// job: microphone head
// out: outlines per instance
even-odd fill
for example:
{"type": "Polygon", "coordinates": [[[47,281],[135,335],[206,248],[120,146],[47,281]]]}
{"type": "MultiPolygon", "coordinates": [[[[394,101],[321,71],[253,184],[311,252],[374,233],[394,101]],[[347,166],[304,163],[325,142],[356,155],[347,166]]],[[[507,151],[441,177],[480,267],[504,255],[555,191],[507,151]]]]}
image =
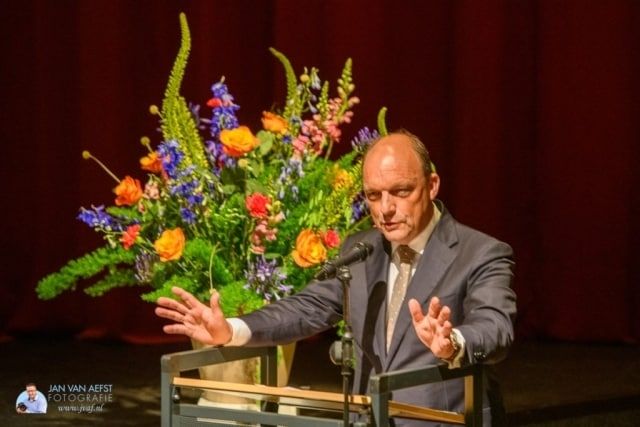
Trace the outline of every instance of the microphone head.
{"type": "Polygon", "coordinates": [[[338,257],[325,263],[314,277],[317,280],[322,280],[331,279],[335,277],[339,268],[343,266],[347,266],[364,260],[373,252],[373,247],[370,243],[364,242],[357,242],[349,251],[338,257]]]}
{"type": "Polygon", "coordinates": [[[359,249],[357,250],[361,251],[361,256],[362,256],[361,260],[365,260],[373,251],[373,245],[367,242],[363,242],[361,241],[356,243],[356,244],[353,249],[359,249]]]}

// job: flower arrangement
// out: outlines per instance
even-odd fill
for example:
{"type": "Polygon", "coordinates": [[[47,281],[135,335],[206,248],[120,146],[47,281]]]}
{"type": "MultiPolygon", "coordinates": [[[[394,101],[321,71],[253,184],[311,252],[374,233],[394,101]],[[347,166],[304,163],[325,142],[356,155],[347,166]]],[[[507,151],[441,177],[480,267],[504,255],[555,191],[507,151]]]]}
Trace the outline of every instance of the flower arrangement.
{"type": "MultiPolygon", "coordinates": [[[[160,118],[162,140],[154,149],[148,137],[141,140],[147,152],[140,160],[141,169],[147,173],[146,183],[130,176],[119,179],[88,151],[82,157],[95,160],[117,180],[114,206],[82,208],[77,218],[105,236],[105,245],[69,263],[59,271],[38,282],[37,293],[42,300],[52,298],[66,290],[75,288],[80,280],[94,278],[95,282],[83,289],[90,296],[100,296],[114,287],[143,285],[151,287],[141,297],[154,303],[159,296],[170,296],[170,286],[179,286],[206,300],[214,288],[222,295],[226,315],[238,315],[301,289],[312,277],[315,267],[335,255],[343,237],[368,225],[366,208],[361,192],[361,156],[365,147],[379,132],[362,129],[352,143],[353,150],[335,161],[329,160],[332,147],[341,140],[341,125],[349,123],[358,100],[353,94],[351,61],[347,60],[338,82],[337,97],[329,97],[329,83],[321,81],[317,68],[306,69],[297,77],[288,59],[275,49],[270,50],[285,68],[287,95],[283,110],[263,112],[262,129],[256,133],[239,123],[235,113],[239,109],[223,78],[212,86],[212,97],[207,103],[211,118],[200,117],[200,107],[189,105],[179,93],[190,49],[190,35],[185,16],[181,14],[181,46],[170,76],[161,108],[152,105],[150,112],[160,118]]],[[[383,120],[378,121],[383,132],[383,120]]]]}

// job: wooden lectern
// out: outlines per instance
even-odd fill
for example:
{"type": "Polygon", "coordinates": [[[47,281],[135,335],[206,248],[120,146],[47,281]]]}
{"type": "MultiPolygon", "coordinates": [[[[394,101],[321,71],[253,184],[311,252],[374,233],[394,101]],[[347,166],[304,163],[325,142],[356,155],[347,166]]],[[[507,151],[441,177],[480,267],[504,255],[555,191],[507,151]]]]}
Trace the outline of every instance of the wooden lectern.
{"type": "MultiPolygon", "coordinates": [[[[238,426],[249,425],[305,427],[343,426],[343,420],[329,417],[282,414],[277,412],[278,404],[294,405],[298,407],[321,410],[341,411],[343,407],[343,394],[277,387],[277,351],[275,347],[248,348],[242,347],[211,347],[163,355],[161,359],[161,427],[192,426],[238,426]],[[193,370],[203,366],[256,357],[260,359],[260,385],[251,385],[219,382],[183,377],[182,372],[193,370]],[[181,389],[215,390],[228,394],[252,398],[262,402],[262,409],[258,411],[205,406],[181,402],[181,389]]],[[[379,427],[389,427],[389,417],[403,417],[477,427],[482,426],[482,383],[484,374],[480,364],[451,370],[445,365],[434,365],[422,368],[390,372],[374,376],[369,381],[369,396],[351,395],[349,403],[352,413],[367,414],[368,421],[353,422],[354,427],[374,426],[379,427]],[[420,407],[388,400],[393,391],[418,385],[448,380],[465,377],[465,413],[457,413],[420,407]]]]}

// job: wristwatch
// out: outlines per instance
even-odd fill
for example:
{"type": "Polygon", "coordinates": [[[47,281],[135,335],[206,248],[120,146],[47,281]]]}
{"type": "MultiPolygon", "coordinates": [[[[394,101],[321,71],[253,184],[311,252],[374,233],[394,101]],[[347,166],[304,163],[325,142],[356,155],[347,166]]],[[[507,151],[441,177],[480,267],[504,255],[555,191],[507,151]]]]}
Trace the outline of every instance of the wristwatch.
{"type": "Polygon", "coordinates": [[[449,361],[453,361],[457,356],[460,351],[461,347],[461,345],[458,338],[458,334],[456,331],[452,330],[449,337],[450,340],[453,348],[453,352],[451,356],[445,360],[449,361]]]}

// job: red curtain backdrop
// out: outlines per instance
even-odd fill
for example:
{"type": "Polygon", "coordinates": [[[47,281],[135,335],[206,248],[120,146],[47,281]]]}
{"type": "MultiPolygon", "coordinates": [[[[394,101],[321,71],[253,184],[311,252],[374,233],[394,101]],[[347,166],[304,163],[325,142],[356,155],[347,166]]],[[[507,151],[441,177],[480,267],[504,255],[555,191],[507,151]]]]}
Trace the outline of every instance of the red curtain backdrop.
{"type": "Polygon", "coordinates": [[[120,175],[140,174],[137,161],[144,151],[138,140],[145,134],[158,141],[156,118],[148,114],[148,106],[161,101],[168,74],[179,44],[178,12],[186,11],[193,35],[193,48],[183,92],[188,101],[205,104],[211,84],[224,75],[240,106],[240,120],[257,130],[261,111],[284,101],[284,79],[279,63],[267,51],[271,45],[288,55],[297,70],[316,65],[326,79],[337,77],[347,57],[353,57],[357,94],[362,100],[352,125],[345,130],[343,151],[362,125],[375,126],[377,109],[387,105],[389,128],[409,128],[427,143],[443,180],[441,198],[459,220],[512,244],[518,260],[516,288],[519,298],[518,336],[577,340],[637,342],[640,337],[640,226],[639,168],[640,126],[639,85],[640,3],[632,1],[392,1],[388,0],[172,1],[95,1],[18,1],[2,3],[0,34],[0,141],[2,148],[2,262],[0,300],[0,334],[67,333],[118,337],[134,341],[163,339],[160,320],[154,318],[152,305],[139,301],[137,288],[120,289],[95,300],[77,291],[43,303],[33,293],[37,280],[102,243],[99,236],[75,219],[79,207],[112,203],[113,180],[79,154],[87,148],[120,175]]]}

